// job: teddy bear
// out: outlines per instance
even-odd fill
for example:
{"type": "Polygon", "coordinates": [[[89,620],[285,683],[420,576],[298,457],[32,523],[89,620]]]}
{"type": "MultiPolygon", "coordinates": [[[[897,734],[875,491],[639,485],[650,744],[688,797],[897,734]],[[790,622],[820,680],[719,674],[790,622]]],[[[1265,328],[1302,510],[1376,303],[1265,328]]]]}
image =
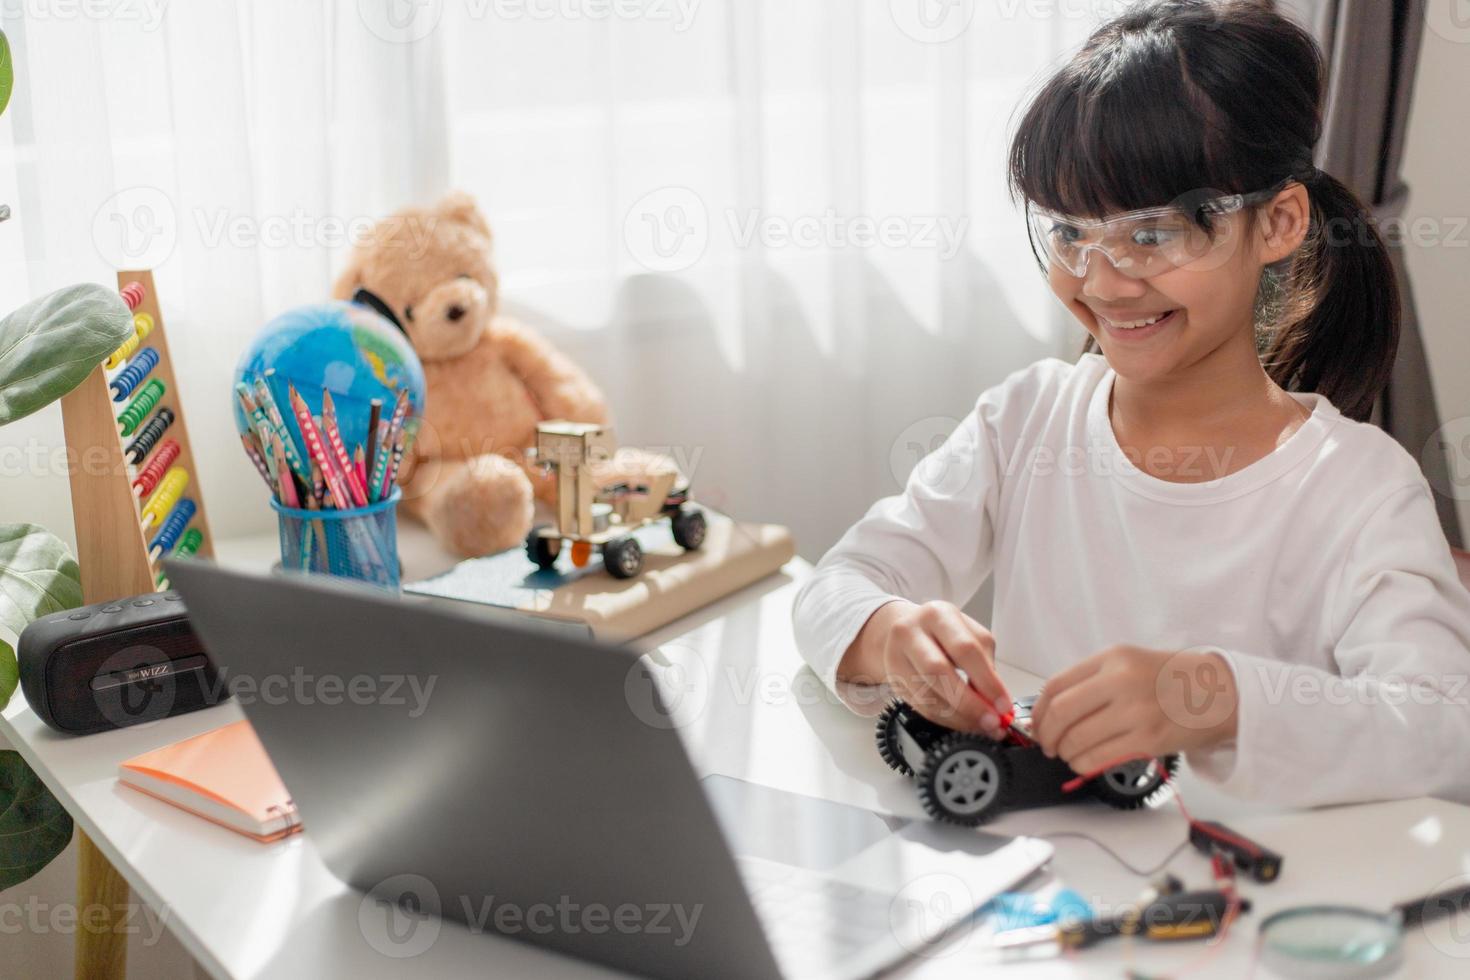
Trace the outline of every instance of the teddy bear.
{"type": "MultiPolygon", "coordinates": [[[[501,551],[523,543],[533,523],[536,499],[555,504],[555,479],[533,462],[537,423],[555,419],[609,425],[607,404],[599,387],[579,366],[535,332],[498,312],[498,285],[490,227],[470,196],[456,191],[429,208],[406,208],[377,223],[359,241],[332,289],[335,297],[349,300],[365,289],[398,321],[422,362],[426,383],[426,405],[417,435],[398,476],[406,511],[426,525],[444,547],[466,558],[501,551]]],[[[626,447],[590,466],[596,485],[640,484],[678,467],[667,457],[626,447]]]]}

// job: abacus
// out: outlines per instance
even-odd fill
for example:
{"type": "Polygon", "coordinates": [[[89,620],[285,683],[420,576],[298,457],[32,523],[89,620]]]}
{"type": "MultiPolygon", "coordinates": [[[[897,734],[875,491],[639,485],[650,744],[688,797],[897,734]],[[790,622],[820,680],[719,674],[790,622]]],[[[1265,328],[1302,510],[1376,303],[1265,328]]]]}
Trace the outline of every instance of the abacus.
{"type": "MultiPolygon", "coordinates": [[[[152,274],[147,271],[118,272],[119,292],[133,313],[134,334],[61,401],[84,605],[168,588],[159,563],[165,556],[195,554],[212,558],[212,539],[197,481],[191,485],[194,463],[152,274]]],[[[77,828],[79,907],[106,911],[104,928],[77,930],[75,941],[76,976],[90,978],[121,978],[125,973],[127,938],[118,910],[127,908],[129,887],[94,843],[77,828]]]]}
{"type": "Polygon", "coordinates": [[[134,334],[62,401],[64,429],[72,460],[71,483],[78,552],[85,603],[98,602],[168,587],[159,562],[165,557],[197,554],[212,558],[212,544],[202,496],[193,477],[194,464],[161,314],[150,271],[118,272],[119,292],[133,313],[134,334]]]}

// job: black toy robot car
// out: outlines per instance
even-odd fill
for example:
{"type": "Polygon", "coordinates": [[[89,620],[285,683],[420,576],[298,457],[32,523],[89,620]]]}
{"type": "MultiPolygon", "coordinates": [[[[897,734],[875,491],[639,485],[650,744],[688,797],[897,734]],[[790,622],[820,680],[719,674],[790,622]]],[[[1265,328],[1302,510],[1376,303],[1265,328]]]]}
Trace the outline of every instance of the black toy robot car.
{"type": "MultiPolygon", "coordinates": [[[[926,719],[904,701],[892,701],[879,717],[876,736],[880,754],[891,769],[915,779],[922,806],[933,819],[966,826],[978,826],[1004,809],[1036,807],[1074,801],[1090,794],[1072,791],[1080,783],[1077,775],[1061,758],[1049,758],[1030,736],[1030,713],[1034,697],[1015,702],[1015,716],[1005,737],[998,741],[982,734],[956,731],[926,719]]],[[[1177,769],[1178,756],[1170,755],[1161,760],[1143,759],[1122,763],[1098,775],[1087,784],[1091,796],[1120,809],[1136,809],[1163,795],[1165,785],[1177,769]]]]}

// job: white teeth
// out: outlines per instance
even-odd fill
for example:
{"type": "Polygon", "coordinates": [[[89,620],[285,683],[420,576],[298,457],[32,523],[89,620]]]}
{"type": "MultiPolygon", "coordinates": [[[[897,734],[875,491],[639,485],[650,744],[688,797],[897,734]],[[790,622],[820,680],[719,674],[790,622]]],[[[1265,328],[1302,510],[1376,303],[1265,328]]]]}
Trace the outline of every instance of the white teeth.
{"type": "Polygon", "coordinates": [[[1103,319],[1111,326],[1120,329],[1128,330],[1150,325],[1156,323],[1170,314],[1167,312],[1158,315],[1150,319],[1125,322],[1120,322],[1103,319]]]}

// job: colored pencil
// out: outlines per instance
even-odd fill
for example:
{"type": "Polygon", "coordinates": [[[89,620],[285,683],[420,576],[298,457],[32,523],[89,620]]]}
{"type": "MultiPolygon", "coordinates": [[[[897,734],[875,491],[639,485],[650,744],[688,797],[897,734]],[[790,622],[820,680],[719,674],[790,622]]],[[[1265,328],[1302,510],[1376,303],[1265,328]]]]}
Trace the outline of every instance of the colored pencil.
{"type": "Polygon", "coordinates": [[[329,460],[329,454],[308,408],[298,392],[291,385],[288,395],[290,404],[306,444],[306,449],[318,467],[334,506],[340,509],[349,509],[352,505],[350,496],[346,488],[338,478],[329,460]]]}
{"type": "Polygon", "coordinates": [[[270,391],[266,378],[273,371],[268,371],[265,376],[256,377],[255,383],[256,401],[264,412],[270,424],[281,437],[286,458],[292,469],[305,481],[308,477],[305,455],[299,450],[270,391]]]}
{"type": "Polygon", "coordinates": [[[375,465],[379,423],[381,419],[382,400],[378,398],[370,399],[370,408],[366,443],[363,479],[371,500],[373,496],[374,485],[369,481],[369,475],[365,470],[375,465]]]}
{"type": "Polygon", "coordinates": [[[388,469],[382,489],[381,496],[385,499],[390,495],[400,467],[404,451],[405,434],[401,428],[394,439],[392,461],[388,469]]]}
{"type": "Polygon", "coordinates": [[[322,426],[327,438],[327,443],[332,458],[339,468],[354,505],[358,507],[366,506],[368,502],[365,489],[358,478],[356,469],[342,439],[337,422],[336,414],[330,391],[324,388],[322,396],[322,426]]]}
{"type": "Polygon", "coordinates": [[[273,481],[266,463],[252,437],[248,434],[240,434],[241,442],[247,454],[269,488],[273,486],[273,481]]]}
{"type": "Polygon", "coordinates": [[[296,491],[294,480],[285,456],[283,444],[278,434],[272,433],[271,441],[272,453],[277,465],[276,469],[278,477],[280,501],[284,506],[292,508],[299,508],[300,504],[296,491]]]}

